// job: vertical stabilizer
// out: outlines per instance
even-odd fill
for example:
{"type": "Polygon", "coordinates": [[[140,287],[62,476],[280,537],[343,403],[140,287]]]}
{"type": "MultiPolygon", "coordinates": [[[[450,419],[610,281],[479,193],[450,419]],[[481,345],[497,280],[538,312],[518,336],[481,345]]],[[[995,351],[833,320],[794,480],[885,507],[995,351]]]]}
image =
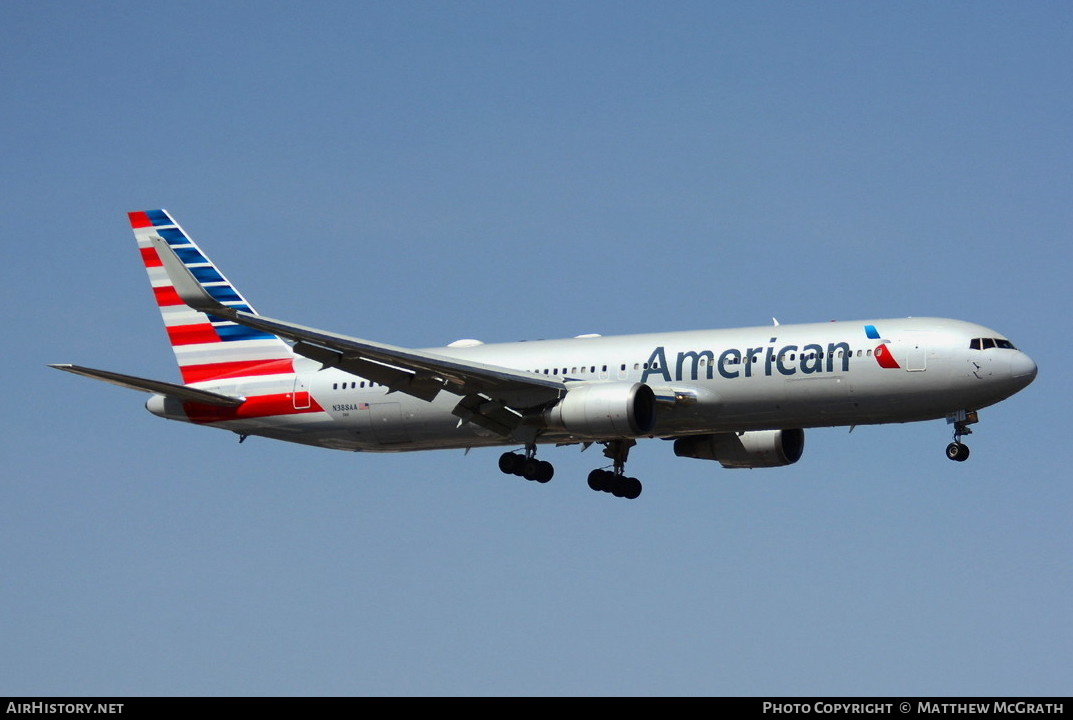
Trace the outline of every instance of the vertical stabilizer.
{"type": "Polygon", "coordinates": [[[291,373],[295,356],[289,345],[276,335],[238,325],[225,319],[191,309],[180,298],[166,272],[152,241],[156,236],[168,244],[206,292],[222,304],[249,313],[255,312],[241,295],[165,210],[128,212],[130,220],[184,383],[188,384],[212,380],[291,373]]]}

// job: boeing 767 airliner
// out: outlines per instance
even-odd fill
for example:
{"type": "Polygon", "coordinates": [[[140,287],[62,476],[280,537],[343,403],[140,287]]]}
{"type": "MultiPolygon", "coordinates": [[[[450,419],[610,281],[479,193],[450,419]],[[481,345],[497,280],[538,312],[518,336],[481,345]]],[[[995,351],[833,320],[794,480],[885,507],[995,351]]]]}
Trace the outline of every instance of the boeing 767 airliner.
{"type": "Polygon", "coordinates": [[[882,319],[615,336],[584,335],[568,339],[495,344],[463,339],[441,348],[408,349],[332,333],[260,316],[164,209],[128,213],[181,373],[182,385],[67,364],[51,367],[151,393],[146,409],[164,418],[230,430],[242,440],[252,435],[342,450],[384,452],[499,446],[511,448],[499,458],[500,471],[544,483],[553,477],[553,465],[536,457],[539,445],[602,445],[608,462],[588,475],[590,488],[630,499],[640,496],[642,483],[624,473],[629,450],[642,438],[672,439],[675,456],[713,460],[728,468],[760,468],[794,464],[803,454],[804,428],[909,422],[946,418],[954,432],[945,454],[962,462],[970,451],[960,440],[978,420],[978,411],[1011,396],[1032,382],[1038,369],[1032,359],[999,333],[974,323],[942,318],[882,319]]]}

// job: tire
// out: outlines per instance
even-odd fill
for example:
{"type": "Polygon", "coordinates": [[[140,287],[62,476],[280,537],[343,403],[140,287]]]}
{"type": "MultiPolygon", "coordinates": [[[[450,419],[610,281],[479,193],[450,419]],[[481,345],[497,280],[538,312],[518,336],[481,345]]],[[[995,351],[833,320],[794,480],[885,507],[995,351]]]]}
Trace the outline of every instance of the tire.
{"type": "Polygon", "coordinates": [[[607,491],[606,471],[599,469],[595,469],[588,474],[588,484],[591,489],[595,491],[607,491]]]}
{"type": "Polygon", "coordinates": [[[970,452],[967,446],[959,442],[949,443],[946,449],[946,455],[951,460],[959,462],[964,462],[969,456],[970,452]]]}
{"type": "Polygon", "coordinates": [[[513,474],[516,460],[519,456],[511,452],[505,452],[500,456],[498,464],[500,471],[506,474],[513,474]]]}
{"type": "Polygon", "coordinates": [[[550,462],[544,461],[538,461],[538,471],[536,476],[536,480],[541,483],[546,483],[550,481],[554,474],[554,467],[550,462]]]}

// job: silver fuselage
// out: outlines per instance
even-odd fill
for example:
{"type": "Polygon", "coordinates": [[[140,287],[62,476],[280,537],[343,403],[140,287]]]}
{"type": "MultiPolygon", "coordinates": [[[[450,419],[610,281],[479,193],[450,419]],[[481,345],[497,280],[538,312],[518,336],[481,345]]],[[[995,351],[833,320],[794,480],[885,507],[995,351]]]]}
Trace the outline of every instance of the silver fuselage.
{"type": "MultiPolygon", "coordinates": [[[[907,422],[941,418],[960,411],[974,411],[1001,401],[1028,385],[1036,375],[1036,363],[994,331],[975,323],[939,318],[907,318],[788,325],[490,344],[467,343],[425,350],[445,357],[520,370],[564,381],[568,389],[576,383],[644,383],[654,390],[658,403],[656,426],[644,437],[673,437],[721,432],[907,422]],[[980,338],[1006,346],[980,347],[980,338]]],[[[376,385],[354,375],[300,357],[292,374],[199,383],[197,387],[243,397],[271,396],[284,404],[277,414],[217,420],[189,412],[190,407],[155,395],[146,406],[156,415],[225,428],[243,435],[256,435],[342,450],[385,452],[519,444],[516,439],[494,434],[451,413],[459,398],[443,391],[430,402],[376,385]]],[[[535,443],[565,443],[585,441],[560,428],[538,427],[535,443]]],[[[539,414],[526,421],[541,426],[539,414]]]]}

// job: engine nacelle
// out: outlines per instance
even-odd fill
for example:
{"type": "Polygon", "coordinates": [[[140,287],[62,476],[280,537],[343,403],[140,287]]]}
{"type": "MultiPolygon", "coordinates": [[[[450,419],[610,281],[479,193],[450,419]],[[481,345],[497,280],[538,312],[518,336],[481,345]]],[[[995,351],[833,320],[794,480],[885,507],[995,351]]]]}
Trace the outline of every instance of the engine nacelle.
{"type": "Polygon", "coordinates": [[[610,382],[606,383],[587,383],[570,389],[559,403],[545,412],[544,420],[550,428],[564,429],[576,437],[598,439],[646,436],[655,426],[656,416],[656,404],[654,392],[649,386],[641,383],[610,382]]]}
{"type": "Polygon", "coordinates": [[[786,429],[782,430],[749,431],[741,433],[722,433],[707,435],[682,437],[675,440],[674,451],[677,456],[719,461],[724,468],[756,468],[784,466],[797,462],[803,453],[804,433],[802,429],[786,429]]]}

